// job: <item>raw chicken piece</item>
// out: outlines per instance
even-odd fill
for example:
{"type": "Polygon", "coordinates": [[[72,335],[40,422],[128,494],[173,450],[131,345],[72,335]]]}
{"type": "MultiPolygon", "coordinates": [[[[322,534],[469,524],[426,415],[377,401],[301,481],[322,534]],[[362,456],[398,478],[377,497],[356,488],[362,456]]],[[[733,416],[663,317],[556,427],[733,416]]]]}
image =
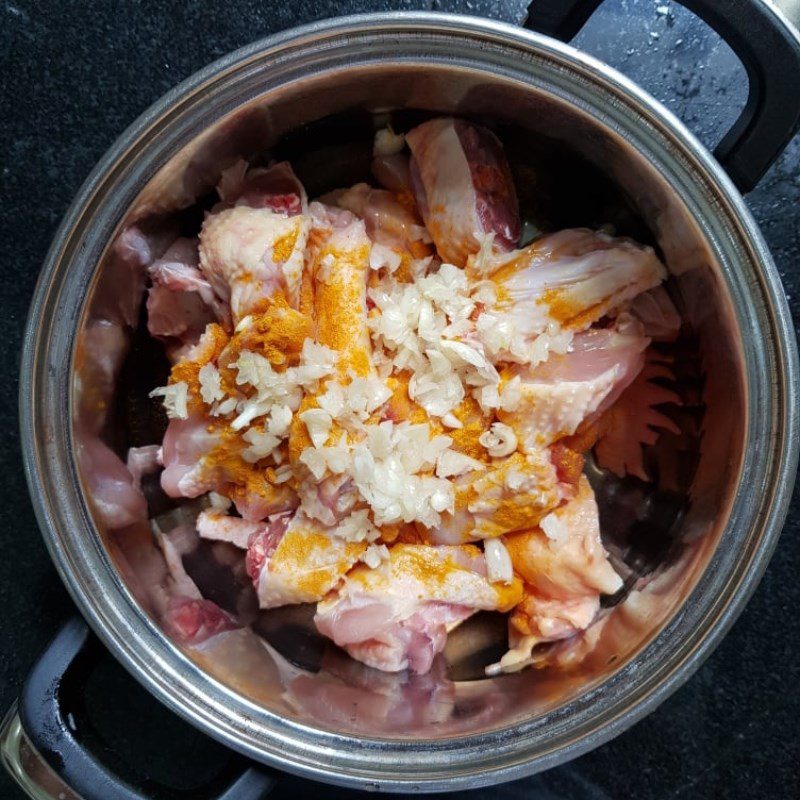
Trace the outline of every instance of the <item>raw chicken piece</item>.
{"type": "MultiPolygon", "coordinates": [[[[309,207],[314,224],[310,274],[316,279],[313,303],[317,342],[337,352],[338,379],[344,384],[348,384],[352,376],[367,377],[374,373],[371,342],[366,322],[366,283],[371,245],[363,222],[346,210],[316,202],[309,207]]],[[[314,517],[331,526],[348,513],[352,505],[348,498],[354,496],[352,482],[330,474],[321,481],[305,481],[301,488],[304,508],[314,517]]],[[[292,421],[289,439],[289,460],[295,464],[303,450],[312,444],[306,426],[300,417],[307,410],[317,406],[315,396],[309,393],[304,398],[292,421]]],[[[331,436],[336,437],[345,434],[337,423],[331,427],[331,436]]],[[[319,394],[324,393],[326,381],[319,386],[319,394]]]]}
{"type": "Polygon", "coordinates": [[[155,338],[176,339],[183,345],[196,343],[209,322],[220,322],[226,326],[230,326],[230,314],[226,304],[222,302],[198,268],[199,260],[197,241],[179,237],[148,270],[152,283],[147,297],[148,330],[155,338]]]}
{"type": "Polygon", "coordinates": [[[430,670],[434,656],[444,648],[448,631],[479,609],[507,611],[521,598],[521,584],[517,578],[509,585],[490,583],[487,579],[484,558],[479,549],[473,546],[437,547],[426,545],[396,544],[389,550],[389,557],[375,569],[359,565],[349,573],[340,587],[318,605],[315,623],[320,631],[346,650],[355,659],[375,668],[391,672],[409,669],[417,674],[430,670]]]}
{"type": "Polygon", "coordinates": [[[242,158],[238,158],[229,166],[221,170],[216,187],[216,191],[223,204],[229,205],[233,205],[233,201],[239,196],[242,190],[245,177],[250,167],[249,162],[242,158]]]}
{"type": "MultiPolygon", "coordinates": [[[[170,378],[171,384],[185,387],[185,411],[182,406],[177,413],[189,415],[186,419],[172,419],[165,434],[162,457],[166,469],[162,475],[162,488],[172,497],[196,497],[209,491],[215,491],[226,496],[236,504],[238,512],[248,521],[259,521],[272,514],[296,508],[299,501],[294,489],[287,484],[275,483],[273,471],[255,462],[249,449],[253,444],[222,416],[235,408],[215,416],[216,407],[208,411],[202,373],[208,364],[217,368],[216,400],[227,392],[241,403],[251,399],[255,405],[257,396],[249,387],[237,392],[236,375],[243,351],[258,353],[280,372],[289,366],[297,366],[304,342],[313,335],[312,321],[305,315],[289,307],[284,296],[280,294],[263,302],[261,310],[230,336],[218,324],[209,325],[196,345],[185,351],[180,361],[173,366],[170,378]]],[[[289,384],[284,394],[293,404],[299,402],[298,388],[289,384]]]]}
{"type": "Polygon", "coordinates": [[[165,610],[169,597],[176,595],[164,557],[154,541],[153,526],[145,519],[133,525],[120,529],[114,530],[112,535],[103,538],[110,556],[126,585],[146,613],[159,618],[165,610]]]}
{"type": "Polygon", "coordinates": [[[430,241],[430,236],[416,216],[398,201],[397,197],[391,192],[381,189],[375,189],[364,183],[360,183],[348,189],[335,192],[327,197],[339,207],[350,211],[364,220],[367,234],[373,242],[419,258],[427,256],[430,252],[425,243],[430,241]]]}
{"type": "Polygon", "coordinates": [[[200,590],[184,568],[183,555],[193,551],[197,541],[196,534],[189,525],[179,525],[167,533],[161,532],[157,524],[153,522],[153,528],[167,568],[168,576],[163,582],[164,597],[159,598],[158,611],[165,632],[180,645],[198,646],[217,635],[240,627],[234,618],[210,600],[203,599],[200,590]]]}
{"type": "Polygon", "coordinates": [[[74,434],[80,474],[88,497],[103,525],[111,530],[119,530],[147,519],[147,505],[137,480],[122,461],[99,437],[111,410],[115,385],[128,348],[127,328],[135,326],[138,317],[147,266],[164,247],[163,234],[147,236],[138,227],[128,227],[118,236],[109,255],[108,269],[115,279],[99,287],[90,312],[93,316],[82,329],[75,350],[75,401],[74,434]]]}
{"type": "Polygon", "coordinates": [[[358,375],[363,377],[371,373],[371,343],[366,321],[366,278],[368,273],[371,244],[363,221],[346,211],[312,203],[311,212],[315,219],[315,227],[321,236],[323,242],[315,254],[312,273],[316,281],[314,305],[318,342],[340,353],[338,368],[343,377],[351,369],[358,375]]]}
{"type": "Polygon", "coordinates": [[[259,301],[285,291],[292,306],[297,307],[299,303],[305,248],[310,226],[310,219],[304,215],[289,216],[277,213],[266,208],[253,208],[242,205],[212,213],[205,220],[200,235],[200,268],[217,294],[230,303],[234,324],[251,312],[258,309],[259,301]]]}
{"type": "MultiPolygon", "coordinates": [[[[309,213],[311,217],[313,230],[322,246],[335,230],[343,230],[359,220],[353,213],[339,207],[319,201],[313,201],[309,207],[309,213]]],[[[318,250],[312,254],[316,257],[318,250]]]]}
{"type": "Polygon", "coordinates": [[[214,476],[204,470],[204,458],[220,443],[220,433],[216,428],[210,431],[207,420],[200,416],[191,415],[187,420],[173,419],[169,422],[162,445],[162,460],[164,467],[161,477],[162,488],[170,497],[196,497],[218,488],[214,476]]]}
{"type": "Polygon", "coordinates": [[[497,537],[509,532],[531,527],[571,493],[571,487],[561,481],[548,451],[542,450],[525,455],[517,453],[496,463],[485,471],[469,473],[455,480],[456,491],[455,514],[443,516],[442,525],[427,532],[427,538],[435,544],[459,544],[465,541],[497,537]]]}
{"type": "MultiPolygon", "coordinates": [[[[168,571],[168,577],[164,584],[168,596],[196,599],[202,599],[202,594],[193,579],[188,575],[183,564],[183,556],[193,552],[197,544],[197,536],[191,525],[185,524],[179,524],[167,532],[162,531],[159,523],[154,520],[151,526],[168,571]]],[[[166,604],[161,604],[161,613],[166,612],[166,604]]]]}
{"type": "Polygon", "coordinates": [[[666,278],[666,270],[651,248],[586,229],[571,229],[543,237],[522,250],[505,255],[471,260],[468,270],[474,280],[489,276],[496,286],[497,302],[489,310],[493,325],[506,324],[519,336],[530,339],[549,329],[578,332],[584,330],[641,293],[658,285],[666,278]]]}
{"type": "MultiPolygon", "coordinates": [[[[423,674],[429,671],[436,655],[444,649],[448,631],[476,612],[467,606],[433,602],[427,602],[418,611],[397,621],[387,622],[387,618],[395,613],[391,607],[385,606],[370,609],[377,617],[377,625],[372,620],[364,621],[363,627],[355,634],[356,640],[351,642],[335,629],[331,627],[331,636],[340,636],[335,641],[346,649],[351,657],[371,667],[389,672],[397,672],[407,669],[416,674],[423,674]]],[[[322,631],[326,622],[319,621],[318,625],[322,631]]]]}
{"type": "Polygon", "coordinates": [[[126,460],[126,466],[133,479],[134,485],[137,489],[141,489],[141,480],[143,476],[157,472],[161,468],[160,453],[160,445],[148,445],[146,446],[129,448],[126,460]]]}
{"type": "Polygon", "coordinates": [[[246,521],[260,521],[275,514],[279,514],[296,509],[299,504],[299,499],[295,491],[286,484],[274,484],[264,475],[263,471],[237,459],[237,468],[232,475],[221,470],[223,493],[231,498],[237,510],[246,521]],[[239,474],[239,468],[247,470],[242,480],[239,474]],[[228,482],[232,478],[242,482],[234,484],[228,482]]]}
{"type": "Polygon", "coordinates": [[[249,169],[247,162],[240,160],[222,173],[217,189],[222,200],[235,206],[243,206],[266,209],[289,216],[307,213],[307,198],[304,188],[294,173],[289,162],[278,162],[266,168],[258,167],[249,169]]]}
{"type": "Polygon", "coordinates": [[[308,480],[304,481],[299,488],[299,492],[304,512],[310,517],[328,526],[333,526],[350,514],[355,504],[360,498],[354,482],[350,476],[340,475],[330,475],[319,482],[308,480]]]}
{"type": "Polygon", "coordinates": [[[487,235],[494,235],[493,247],[499,251],[508,251],[516,245],[520,234],[520,223],[516,195],[508,165],[499,139],[487,129],[454,118],[437,118],[415,128],[405,136],[412,153],[410,172],[418,207],[442,260],[464,267],[469,256],[478,252],[487,235]]]}
{"type": "Polygon", "coordinates": [[[257,353],[267,359],[272,367],[280,371],[289,366],[297,366],[306,340],[313,338],[314,328],[310,316],[290,307],[283,295],[278,295],[262,302],[259,312],[250,315],[246,325],[241,325],[231,338],[216,351],[210,348],[198,355],[192,353],[192,358],[201,363],[211,360],[221,370],[237,370],[236,362],[244,350],[257,353]]]}
{"type": "Polygon", "coordinates": [[[612,594],[621,588],[622,582],[609,562],[601,541],[598,511],[593,491],[586,476],[581,476],[575,497],[549,514],[538,527],[528,531],[508,535],[505,541],[515,569],[534,590],[546,598],[567,600],[588,595],[612,594]]]}
{"type": "Polygon", "coordinates": [[[119,234],[107,256],[104,268],[104,278],[95,289],[85,325],[81,326],[75,350],[75,394],[76,422],[85,434],[102,430],[111,407],[116,380],[128,350],[128,332],[137,326],[148,267],[176,236],[172,226],[147,226],[147,231],[135,226],[127,227],[119,234]]]}
{"type": "Polygon", "coordinates": [[[261,609],[291,604],[315,602],[323,598],[341,579],[364,552],[367,546],[365,542],[349,542],[335,536],[330,530],[299,512],[288,521],[284,516],[269,525],[263,532],[254,534],[250,541],[247,558],[248,573],[253,580],[261,609]]]}
{"type": "Polygon", "coordinates": [[[165,492],[172,497],[197,497],[210,491],[218,491],[233,500],[239,513],[248,521],[259,521],[270,515],[296,508],[299,502],[296,493],[287,485],[271,483],[264,471],[243,460],[241,454],[244,444],[237,439],[232,443],[216,428],[209,429],[208,422],[201,417],[190,416],[187,420],[172,419],[168,425],[162,448],[162,457],[165,468],[161,476],[161,485],[165,492]]]}
{"type": "Polygon", "coordinates": [[[196,525],[199,536],[205,539],[228,542],[241,549],[248,549],[250,541],[253,536],[264,532],[268,525],[263,522],[249,521],[240,517],[229,516],[225,512],[214,509],[206,509],[198,515],[196,525]]]}
{"type": "Polygon", "coordinates": [[[593,420],[612,404],[634,379],[644,365],[644,352],[650,340],[643,335],[640,323],[629,317],[619,320],[614,328],[590,330],[576,335],[569,353],[551,355],[547,361],[533,368],[518,368],[517,373],[521,379],[521,401],[514,412],[498,411],[499,418],[513,428],[523,452],[535,451],[563,437],[573,434],[583,422],[593,420]]]}
{"type": "Polygon", "coordinates": [[[486,667],[485,672],[490,676],[519,671],[529,666],[548,662],[548,653],[532,654],[538,644],[556,642],[561,643],[593,627],[592,623],[597,619],[599,610],[599,597],[588,596],[565,600],[548,599],[530,591],[526,585],[523,599],[510,617],[508,634],[509,649],[499,661],[486,667]]]}
{"type": "Polygon", "coordinates": [[[225,433],[202,416],[191,414],[187,420],[171,419],[167,428],[162,446],[162,460],[165,468],[161,475],[161,487],[171,497],[197,497],[210,491],[216,491],[230,498],[235,504],[238,512],[248,521],[260,521],[271,515],[296,508],[299,502],[297,495],[287,484],[273,484],[265,471],[241,458],[246,445],[238,436],[225,433]]]}
{"type": "Polygon", "coordinates": [[[76,428],[75,435],[78,463],[86,494],[104,526],[111,530],[123,528],[136,522],[147,520],[147,503],[125,463],[95,434],[76,428]]]}
{"type": "Polygon", "coordinates": [[[230,631],[241,627],[234,618],[210,600],[185,597],[174,597],[169,600],[166,612],[161,620],[165,631],[177,644],[196,646],[225,631],[230,631]]]}
{"type": "Polygon", "coordinates": [[[245,562],[247,575],[256,585],[262,569],[267,559],[271,557],[283,537],[292,518],[292,514],[288,513],[275,516],[272,520],[255,531],[248,540],[245,562]]]}
{"type": "MultiPolygon", "coordinates": [[[[160,458],[164,468],[160,478],[162,489],[171,497],[195,497],[217,488],[217,479],[204,469],[204,458],[222,443],[223,434],[219,427],[210,423],[196,398],[189,397],[187,404],[189,414],[187,419],[172,418],[169,422],[162,442],[160,458]]],[[[198,382],[196,366],[207,361],[214,361],[218,353],[228,341],[228,337],[219,326],[211,325],[197,343],[186,351],[180,360],[173,368],[172,375],[184,379],[190,375],[193,383],[198,382]]]]}
{"type": "MultiPolygon", "coordinates": [[[[371,341],[366,323],[366,278],[369,271],[370,242],[363,222],[346,210],[315,202],[309,207],[314,223],[315,243],[310,273],[315,277],[314,309],[317,342],[338,353],[337,368],[341,383],[348,384],[352,376],[365,377],[373,374],[371,341]]],[[[350,509],[336,507],[337,501],[350,489],[336,476],[330,476],[313,487],[319,497],[313,498],[310,492],[304,492],[304,505],[327,524],[332,524],[350,509]]],[[[305,411],[316,406],[314,395],[307,394],[292,422],[289,444],[290,461],[295,464],[303,450],[312,444],[306,428],[300,417],[305,411]]],[[[343,434],[338,425],[333,425],[332,436],[343,434]]],[[[324,381],[318,393],[326,391],[324,381]]]]}
{"type": "Polygon", "coordinates": [[[197,497],[210,491],[216,491],[230,498],[243,518],[249,521],[260,521],[271,515],[296,508],[299,502],[297,495],[288,485],[272,483],[266,473],[243,459],[241,454],[246,444],[237,439],[232,442],[216,428],[209,429],[208,423],[202,418],[190,416],[187,420],[172,419],[167,428],[162,449],[162,457],[165,468],[161,476],[161,485],[165,492],[171,497],[197,497]]]}
{"type": "Polygon", "coordinates": [[[372,173],[381,185],[395,194],[408,199],[413,203],[409,158],[405,150],[405,135],[395,133],[390,126],[376,131],[373,147],[373,159],[371,167],[372,173]]]}
{"type": "Polygon", "coordinates": [[[611,565],[601,541],[598,511],[593,492],[586,476],[581,476],[576,497],[546,517],[537,528],[507,536],[505,542],[516,572],[525,580],[525,596],[510,619],[510,650],[499,663],[488,668],[489,674],[519,669],[531,663],[531,650],[539,643],[560,640],[586,629],[598,614],[600,594],[613,594],[622,587],[622,581],[611,565]]]}
{"type": "Polygon", "coordinates": [[[91,313],[93,317],[132,328],[137,326],[147,273],[147,268],[166,248],[175,238],[176,233],[171,226],[159,223],[158,226],[133,225],[124,229],[116,239],[104,265],[104,279],[99,284],[93,298],[91,313]]]}
{"type": "Polygon", "coordinates": [[[524,638],[528,644],[530,636],[538,643],[557,641],[567,638],[585,629],[593,622],[599,610],[599,595],[581,596],[569,599],[559,599],[549,598],[530,591],[526,585],[523,599],[514,611],[510,619],[510,643],[516,641],[517,648],[524,638]],[[515,631],[519,638],[512,636],[515,631]]]}

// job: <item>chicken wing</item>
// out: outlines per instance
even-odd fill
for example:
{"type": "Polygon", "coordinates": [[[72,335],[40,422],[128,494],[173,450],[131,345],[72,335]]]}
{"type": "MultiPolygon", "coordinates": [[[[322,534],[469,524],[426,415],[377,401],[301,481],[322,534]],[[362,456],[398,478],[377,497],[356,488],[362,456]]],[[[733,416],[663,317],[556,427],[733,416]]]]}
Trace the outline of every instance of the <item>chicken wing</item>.
{"type": "Polygon", "coordinates": [[[499,418],[513,428],[523,452],[533,452],[575,432],[584,421],[591,421],[604,411],[634,379],[644,365],[644,352],[650,340],[643,335],[640,323],[629,318],[608,329],[591,329],[575,336],[570,351],[564,354],[551,354],[547,361],[535,367],[520,367],[516,373],[521,379],[521,400],[514,412],[498,411],[499,418]]]}
{"type": "Polygon", "coordinates": [[[470,259],[468,271],[473,282],[489,277],[496,296],[477,320],[477,328],[494,356],[522,363],[546,360],[550,348],[563,353],[569,343],[570,335],[585,330],[606,316],[613,315],[639,294],[660,284],[666,276],[666,270],[651,248],[585,229],[571,229],[543,237],[527,247],[509,254],[470,259]],[[534,344],[538,337],[551,340],[550,345],[534,344]]]}

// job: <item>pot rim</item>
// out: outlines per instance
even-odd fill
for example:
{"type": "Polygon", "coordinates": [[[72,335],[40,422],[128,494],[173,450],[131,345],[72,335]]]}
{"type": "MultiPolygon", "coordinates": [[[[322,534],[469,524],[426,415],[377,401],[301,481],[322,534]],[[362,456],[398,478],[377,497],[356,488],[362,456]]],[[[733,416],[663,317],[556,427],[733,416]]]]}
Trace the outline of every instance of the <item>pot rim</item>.
{"type": "MultiPolygon", "coordinates": [[[[396,12],[389,14],[363,14],[317,22],[266,37],[225,56],[191,76],[154,103],[113,144],[83,184],[55,236],[38,281],[26,328],[20,383],[20,420],[26,478],[41,531],[61,578],[98,636],[124,666],[168,707],[230,747],[256,759],[319,780],[367,788],[443,790],[474,787],[525,776],[575,757],[609,740],[650,712],[690,677],[726,633],[756,587],[775,546],[788,509],[800,442],[797,401],[798,357],[789,310],[776,269],[758,228],[735,187],[716,161],[675,116],[629,79],[592,57],[548,37],[502,23],[474,17],[426,12],[396,12]],[[65,487],[50,487],[47,465],[70,447],[56,421],[43,426],[38,417],[44,404],[39,386],[48,382],[44,356],[49,352],[51,319],[42,326],[44,310],[67,273],[62,266],[76,246],[75,230],[104,203],[103,185],[126,154],[171,114],[196,102],[201,87],[223,81],[266,54],[287,47],[304,48],[317,39],[387,33],[454,35],[481,39],[557,61],[622,99],[681,150],[684,171],[701,179],[720,205],[716,213],[731,222],[748,248],[749,261],[758,266],[754,279],[772,327],[776,385],[783,401],[771,430],[776,440],[772,472],[781,478],[771,485],[771,501],[761,518],[746,520],[761,530],[759,541],[721,608],[710,606],[701,620],[702,632],[693,646],[663,665],[648,685],[637,686],[611,707],[612,714],[599,724],[594,717],[565,745],[542,749],[537,755],[504,753],[493,763],[474,761],[431,764],[427,774],[397,771],[372,775],[369,762],[391,764],[386,749],[404,752],[412,743],[373,739],[373,750],[364,750],[361,769],[327,763],[325,756],[347,741],[347,737],[325,733],[328,750],[309,751],[307,760],[285,755],[291,737],[322,735],[297,723],[271,732],[272,741],[259,740],[253,718],[234,728],[233,712],[218,699],[204,696],[208,688],[218,692],[224,688],[181,655],[137,607],[104,554],[99,555],[116,592],[115,601],[130,606],[124,620],[110,618],[121,613],[107,597],[91,598],[84,580],[79,580],[81,568],[59,534],[65,487]],[[142,657],[149,648],[157,648],[157,659],[142,657]]],[[[476,753],[491,748],[491,732],[475,743],[468,737],[453,739],[476,753]]],[[[263,709],[242,698],[239,715],[264,713],[263,709]]],[[[68,308],[61,322],[76,326],[81,315],[68,308]]],[[[81,519],[85,533],[93,530],[84,507],[81,519]]],[[[669,621],[633,660],[668,630],[669,621]]]]}

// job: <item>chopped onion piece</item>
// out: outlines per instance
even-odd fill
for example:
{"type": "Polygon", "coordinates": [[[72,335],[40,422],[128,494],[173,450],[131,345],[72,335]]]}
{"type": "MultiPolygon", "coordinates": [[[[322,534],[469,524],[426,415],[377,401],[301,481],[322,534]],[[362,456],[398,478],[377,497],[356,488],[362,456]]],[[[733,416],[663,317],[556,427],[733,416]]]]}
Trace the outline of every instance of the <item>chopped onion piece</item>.
{"type": "Polygon", "coordinates": [[[395,155],[401,152],[405,146],[405,138],[403,134],[397,134],[388,126],[385,128],[379,129],[375,134],[373,146],[373,154],[376,156],[388,156],[395,155]]]}
{"type": "Polygon", "coordinates": [[[202,399],[205,404],[210,405],[217,401],[224,399],[225,395],[221,388],[221,381],[219,371],[210,361],[199,370],[198,376],[200,387],[200,394],[202,399]]]}
{"type": "Polygon", "coordinates": [[[161,387],[159,387],[150,392],[149,397],[162,397],[165,410],[169,418],[178,419],[188,419],[188,386],[186,382],[181,381],[161,387]]]}
{"type": "Polygon", "coordinates": [[[551,541],[559,544],[565,542],[568,536],[568,530],[566,525],[559,515],[554,512],[544,517],[539,524],[540,528],[551,541]]]}
{"type": "Polygon", "coordinates": [[[329,413],[319,408],[309,409],[299,414],[299,419],[305,424],[314,447],[321,448],[326,442],[332,426],[332,419],[329,413]]]}
{"type": "Polygon", "coordinates": [[[477,470],[481,470],[486,468],[485,464],[477,460],[456,451],[448,449],[442,452],[437,460],[436,471],[436,476],[440,478],[445,478],[459,476],[477,470]]]}
{"type": "Polygon", "coordinates": [[[487,572],[487,576],[490,582],[509,584],[513,582],[513,565],[508,551],[503,542],[499,539],[489,539],[484,542],[484,548],[487,572]]]}
{"type": "Polygon", "coordinates": [[[213,492],[209,492],[208,497],[212,508],[222,511],[226,511],[232,506],[232,501],[223,495],[213,492]]]}
{"type": "Polygon", "coordinates": [[[365,564],[372,569],[376,568],[384,561],[389,559],[390,555],[388,547],[384,544],[370,544],[360,559],[365,564]]]}
{"type": "Polygon", "coordinates": [[[500,422],[496,422],[491,425],[490,429],[482,434],[478,440],[481,445],[486,448],[489,455],[494,458],[500,458],[511,455],[517,448],[518,442],[516,434],[511,427],[506,424],[500,422]]]}
{"type": "Polygon", "coordinates": [[[362,509],[353,512],[347,517],[341,521],[333,531],[333,535],[348,542],[360,542],[365,541],[372,542],[376,540],[380,537],[380,532],[374,525],[369,517],[369,511],[366,509],[362,509]]]}

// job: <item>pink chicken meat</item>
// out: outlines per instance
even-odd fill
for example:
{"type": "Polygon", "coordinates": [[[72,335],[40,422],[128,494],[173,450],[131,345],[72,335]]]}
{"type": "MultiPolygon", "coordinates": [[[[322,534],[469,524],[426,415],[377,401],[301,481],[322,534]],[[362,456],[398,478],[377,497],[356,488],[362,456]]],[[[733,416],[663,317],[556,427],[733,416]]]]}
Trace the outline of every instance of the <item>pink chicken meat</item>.
{"type": "Polygon", "coordinates": [[[305,211],[305,194],[287,164],[280,164],[264,171],[254,169],[245,175],[240,186],[228,189],[235,206],[216,210],[206,217],[200,235],[200,269],[219,297],[229,302],[234,322],[238,322],[257,306],[259,301],[285,289],[293,306],[298,306],[305,247],[311,223],[305,211]]]}
{"type": "Polygon", "coordinates": [[[223,172],[217,190],[223,202],[235,206],[242,206],[267,209],[288,216],[292,216],[307,213],[307,197],[303,186],[297,178],[288,162],[279,162],[265,168],[261,167],[249,168],[247,162],[240,160],[223,172]]]}
{"type": "Polygon", "coordinates": [[[443,649],[448,631],[479,609],[505,611],[519,601],[520,583],[516,579],[509,585],[490,583],[486,577],[485,561],[479,549],[471,546],[439,547],[399,544],[390,549],[388,558],[375,569],[360,566],[350,572],[342,585],[319,605],[315,619],[318,629],[362,663],[386,671],[410,670],[422,674],[430,669],[434,656],[443,649]]]}
{"type": "Polygon", "coordinates": [[[174,241],[163,255],[148,268],[151,282],[147,300],[148,330],[152,335],[170,342],[176,341],[183,346],[196,344],[207,325],[212,321],[230,325],[230,316],[227,304],[223,302],[199,270],[198,241],[186,238],[179,238],[174,241]]]}
{"type": "Polygon", "coordinates": [[[511,250],[517,243],[520,233],[520,223],[515,189],[502,146],[496,136],[488,129],[454,118],[438,118],[419,125],[405,136],[411,152],[410,174],[418,207],[442,260],[464,267],[469,256],[478,252],[486,235],[494,235],[494,248],[500,251],[511,250]]]}
{"type": "Polygon", "coordinates": [[[521,380],[521,401],[515,412],[500,412],[499,417],[513,428],[524,451],[533,452],[577,431],[582,423],[596,419],[638,375],[644,363],[644,352],[650,340],[642,334],[641,325],[632,319],[624,324],[606,329],[593,329],[576,335],[569,353],[553,355],[538,367],[518,369],[517,373],[521,380]]]}

